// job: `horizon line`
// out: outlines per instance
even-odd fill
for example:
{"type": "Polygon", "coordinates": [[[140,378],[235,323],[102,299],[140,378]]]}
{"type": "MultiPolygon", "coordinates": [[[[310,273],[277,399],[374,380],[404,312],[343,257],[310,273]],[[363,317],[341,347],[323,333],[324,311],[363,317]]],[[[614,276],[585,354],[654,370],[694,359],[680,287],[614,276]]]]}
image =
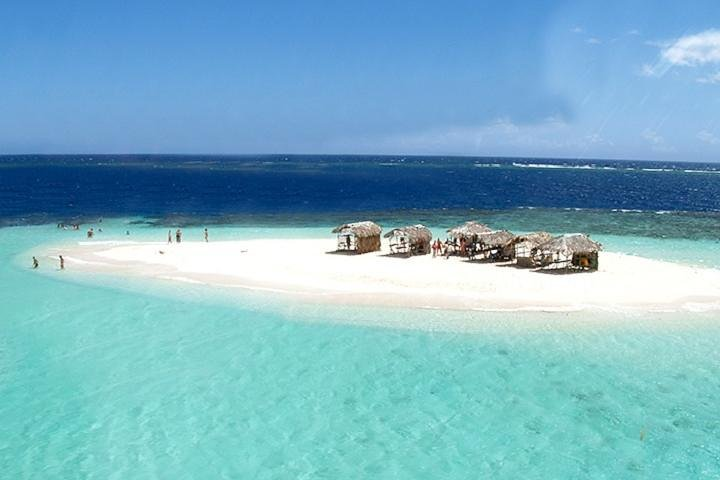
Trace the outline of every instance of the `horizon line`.
{"type": "Polygon", "coordinates": [[[555,157],[547,156],[490,155],[452,154],[417,154],[363,153],[145,153],[141,152],[129,153],[103,153],[95,152],[92,153],[0,153],[0,158],[7,157],[45,157],[116,156],[129,156],[160,157],[166,156],[185,157],[195,156],[200,157],[274,157],[289,156],[342,157],[385,157],[396,158],[400,157],[421,158],[443,158],[476,159],[496,159],[519,160],[535,159],[540,160],[586,161],[631,162],[686,163],[720,163],[720,158],[716,161],[680,160],[662,160],[642,158],[610,158],[578,156],[559,156],[555,157]]]}

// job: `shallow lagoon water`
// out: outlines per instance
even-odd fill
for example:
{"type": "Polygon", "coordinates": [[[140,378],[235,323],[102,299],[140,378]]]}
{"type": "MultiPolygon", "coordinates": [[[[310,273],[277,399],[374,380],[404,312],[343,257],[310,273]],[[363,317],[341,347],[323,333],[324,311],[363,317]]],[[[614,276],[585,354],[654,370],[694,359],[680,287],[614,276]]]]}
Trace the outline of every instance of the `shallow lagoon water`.
{"type": "MultiPolygon", "coordinates": [[[[29,270],[26,251],[43,252],[47,245],[82,240],[82,233],[39,226],[0,229],[0,328],[0,469],[7,478],[604,478],[717,478],[720,474],[720,325],[715,314],[652,315],[472,313],[302,305],[273,296],[240,293],[233,298],[192,285],[156,284],[99,277],[78,278],[41,258],[43,272],[29,270]],[[399,320],[413,328],[389,328],[399,320]]],[[[601,240],[631,253],[649,250],[660,256],[683,250],[691,262],[706,248],[717,248],[712,241],[609,236],[601,240]]],[[[324,226],[304,229],[246,225],[211,228],[211,238],[261,238],[265,236],[319,236],[328,232],[324,226]]],[[[131,238],[145,240],[166,234],[166,227],[131,225],[124,219],[109,219],[97,240],[123,238],[125,228],[131,228],[131,238]]],[[[200,233],[199,228],[186,230],[186,239],[200,233]]]]}

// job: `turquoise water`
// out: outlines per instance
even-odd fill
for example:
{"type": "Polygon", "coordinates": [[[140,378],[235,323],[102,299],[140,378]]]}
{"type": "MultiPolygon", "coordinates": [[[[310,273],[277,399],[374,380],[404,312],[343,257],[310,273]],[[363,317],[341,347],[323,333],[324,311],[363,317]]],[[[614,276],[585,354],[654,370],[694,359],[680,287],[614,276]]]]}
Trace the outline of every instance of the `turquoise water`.
{"type": "MultiPolygon", "coordinates": [[[[457,313],[302,305],[271,296],[241,295],[231,298],[192,286],[143,284],[56,271],[54,264],[42,256],[48,245],[82,239],[82,233],[42,226],[0,229],[0,458],[2,478],[709,478],[720,478],[720,325],[715,313],[618,317],[579,315],[457,313]],[[26,251],[40,254],[42,272],[30,271],[26,251]],[[374,325],[399,321],[427,328],[399,330],[374,325]]],[[[716,242],[708,237],[691,240],[598,234],[611,249],[718,266],[716,242]]],[[[326,236],[326,227],[296,228],[267,225],[211,228],[211,239],[326,236]]],[[[106,220],[100,239],[121,238],[129,227],[132,239],[164,238],[167,228],[127,224],[125,220],[106,220]]],[[[186,238],[200,237],[200,227],[186,230],[186,238]]]]}

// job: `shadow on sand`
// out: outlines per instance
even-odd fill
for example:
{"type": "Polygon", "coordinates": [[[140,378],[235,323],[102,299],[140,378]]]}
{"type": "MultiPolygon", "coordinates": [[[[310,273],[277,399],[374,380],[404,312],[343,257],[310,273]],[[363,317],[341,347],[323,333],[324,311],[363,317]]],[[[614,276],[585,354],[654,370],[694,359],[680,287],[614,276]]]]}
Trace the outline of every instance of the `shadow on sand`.
{"type": "Polygon", "coordinates": [[[421,257],[425,255],[414,255],[410,253],[386,253],[381,255],[382,257],[391,258],[395,258],[404,259],[411,258],[415,256],[421,257]]]}
{"type": "Polygon", "coordinates": [[[469,263],[482,264],[493,264],[497,266],[515,266],[515,264],[506,260],[500,260],[500,261],[489,258],[481,258],[469,259],[469,258],[465,261],[469,263]]]}
{"type": "Polygon", "coordinates": [[[325,254],[333,255],[337,255],[352,256],[359,255],[361,254],[354,250],[334,250],[332,251],[326,251],[325,254]]]}
{"type": "Polygon", "coordinates": [[[577,269],[570,268],[554,269],[543,269],[537,268],[530,270],[534,273],[537,273],[551,275],[569,275],[585,273],[591,273],[595,270],[577,269]]]}

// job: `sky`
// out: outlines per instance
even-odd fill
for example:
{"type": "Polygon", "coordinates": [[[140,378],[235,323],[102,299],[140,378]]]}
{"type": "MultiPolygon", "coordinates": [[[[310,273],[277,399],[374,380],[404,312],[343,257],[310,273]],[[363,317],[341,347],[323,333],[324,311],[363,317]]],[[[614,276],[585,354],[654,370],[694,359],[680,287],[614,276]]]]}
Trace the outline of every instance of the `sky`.
{"type": "Polygon", "coordinates": [[[709,161],[720,161],[720,1],[631,1],[374,1],[194,1],[56,2],[3,0],[0,4],[0,154],[37,153],[318,153],[417,154],[709,161]]]}

